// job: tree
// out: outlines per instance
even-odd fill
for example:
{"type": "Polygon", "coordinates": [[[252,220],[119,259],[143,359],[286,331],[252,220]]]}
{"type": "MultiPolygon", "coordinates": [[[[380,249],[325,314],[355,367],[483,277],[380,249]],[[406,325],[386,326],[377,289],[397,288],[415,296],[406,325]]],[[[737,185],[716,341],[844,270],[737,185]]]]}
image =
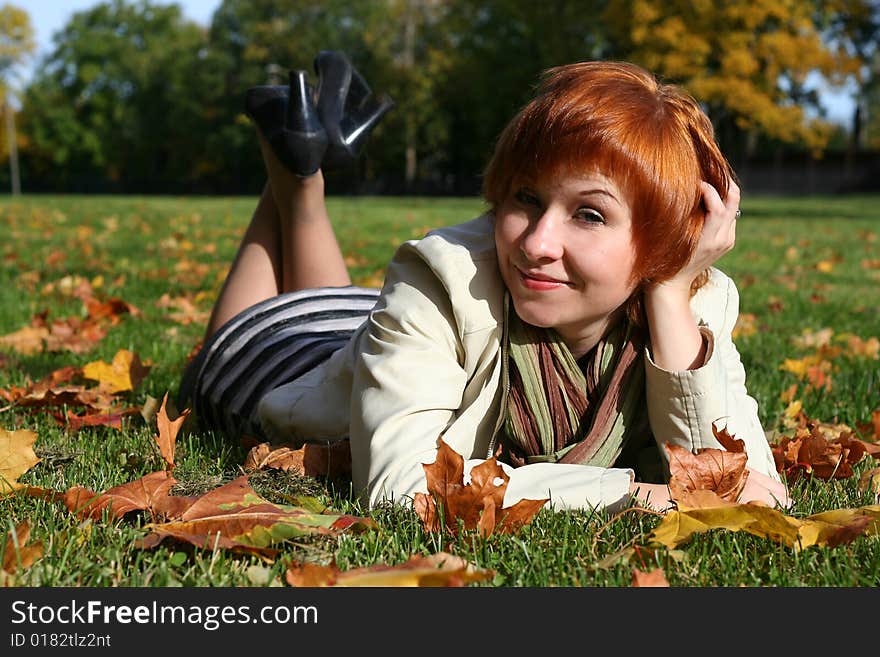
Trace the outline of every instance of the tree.
{"type": "Polygon", "coordinates": [[[150,191],[160,183],[162,189],[182,189],[200,176],[199,137],[202,133],[206,77],[201,58],[207,37],[199,26],[183,19],[178,5],[158,6],[144,0],[131,3],[114,0],[75,14],[53,38],[54,47],[25,96],[23,127],[30,137],[29,159],[34,169],[50,179],[58,171],[62,172],[64,185],[77,189],[99,189],[108,185],[120,191],[150,191]]]}
{"type": "Polygon", "coordinates": [[[599,18],[606,4],[604,0],[586,0],[576,3],[560,0],[525,2],[521,0],[458,0],[450,3],[444,19],[437,27],[446,37],[452,60],[445,78],[438,85],[439,103],[445,113],[450,137],[448,144],[449,172],[458,183],[454,191],[470,193],[478,183],[495,141],[504,126],[532,95],[543,71],[552,66],[603,57],[609,49],[604,26],[599,18]]]}
{"type": "Polygon", "coordinates": [[[880,5],[874,0],[817,0],[817,19],[825,29],[826,39],[839,45],[855,57],[859,65],[853,76],[856,82],[855,103],[850,146],[850,152],[856,152],[870,144],[873,136],[875,145],[880,145],[880,50],[877,46],[880,35],[880,5]]]}
{"type": "Polygon", "coordinates": [[[827,144],[833,128],[821,119],[811,119],[805,111],[806,106],[819,104],[817,91],[808,86],[808,75],[815,70],[832,80],[856,71],[857,60],[835,44],[825,42],[815,20],[813,3],[800,0],[729,0],[721,3],[710,0],[610,0],[605,16],[615,48],[615,55],[640,63],[671,81],[680,83],[706,105],[710,116],[723,137],[730,139],[737,130],[747,136],[745,152],[747,158],[755,136],[760,133],[783,142],[803,144],[819,154],[827,144]]]}
{"type": "Polygon", "coordinates": [[[12,98],[15,94],[13,82],[15,67],[23,62],[26,57],[33,53],[35,46],[30,18],[26,11],[7,3],[0,7],[0,91],[6,130],[6,140],[4,148],[9,157],[12,195],[20,194],[20,179],[19,172],[17,135],[15,127],[15,111],[12,98]]]}

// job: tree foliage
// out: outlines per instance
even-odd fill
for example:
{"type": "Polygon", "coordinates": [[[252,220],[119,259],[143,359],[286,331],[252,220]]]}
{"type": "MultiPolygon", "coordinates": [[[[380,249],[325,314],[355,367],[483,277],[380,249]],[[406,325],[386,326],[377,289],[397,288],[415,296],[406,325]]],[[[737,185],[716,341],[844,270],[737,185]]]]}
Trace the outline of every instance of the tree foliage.
{"type": "Polygon", "coordinates": [[[372,190],[473,192],[502,126],[529,97],[545,68],[588,59],[627,59],[641,64],[670,81],[680,83],[706,105],[724,147],[735,160],[750,153],[733,147],[763,139],[823,151],[832,129],[818,117],[819,99],[810,74],[820,72],[835,83],[859,74],[863,96],[875,93],[877,73],[868,66],[878,28],[871,0],[726,0],[590,0],[576,4],[562,0],[379,0],[372,2],[289,0],[223,0],[206,28],[184,20],[178,5],[156,5],[147,0],[108,0],[76,15],[54,37],[54,47],[26,92],[22,130],[27,136],[26,161],[31,177],[61,190],[105,189],[124,191],[258,191],[265,176],[252,125],[241,111],[245,91],[256,84],[285,84],[289,69],[306,69],[314,85],[313,58],[322,49],[343,49],[375,91],[389,93],[397,106],[378,126],[357,171],[334,173],[327,182],[330,192],[364,183],[372,190]]]}
{"type": "Polygon", "coordinates": [[[741,131],[759,133],[789,143],[801,143],[819,152],[825,147],[831,134],[829,124],[808,116],[804,108],[818,104],[816,91],[808,87],[808,75],[815,70],[830,78],[856,71],[857,61],[842,49],[824,41],[816,22],[813,5],[799,0],[732,0],[721,3],[710,1],[611,0],[604,16],[619,56],[639,63],[672,81],[682,84],[697,98],[705,103],[716,126],[732,123],[741,131]]]}

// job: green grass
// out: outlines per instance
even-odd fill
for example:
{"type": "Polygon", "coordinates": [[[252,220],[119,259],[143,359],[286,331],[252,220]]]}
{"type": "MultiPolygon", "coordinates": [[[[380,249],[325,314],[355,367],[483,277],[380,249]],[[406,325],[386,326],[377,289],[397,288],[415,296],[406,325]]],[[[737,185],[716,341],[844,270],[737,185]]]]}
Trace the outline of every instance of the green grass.
{"type": "MultiPolygon", "coordinates": [[[[411,509],[393,505],[365,513],[348,493],[313,479],[273,471],[254,474],[251,484],[268,499],[282,503],[299,493],[314,495],[337,511],[371,516],[378,530],[336,537],[305,537],[284,546],[283,557],[271,563],[224,551],[196,550],[166,542],[153,550],[133,547],[147,518],[132,513],[121,520],[79,521],[61,505],[22,496],[0,499],[3,531],[27,519],[33,526],[31,541],[43,541],[44,557],[15,575],[18,586],[259,586],[282,583],[287,560],[334,562],[342,569],[405,561],[410,555],[450,551],[498,574],[483,586],[630,586],[633,568],[663,567],[671,586],[728,587],[747,586],[872,587],[880,584],[880,538],[863,536],[843,546],[794,551],[770,540],[739,532],[712,530],[675,550],[641,551],[641,560],[614,563],[609,557],[629,546],[642,546],[659,518],[643,513],[542,512],[517,534],[481,537],[474,533],[426,532],[411,509]]],[[[47,310],[50,317],[82,316],[81,303],[61,291],[66,276],[90,279],[103,297],[117,296],[140,309],[140,316],[125,316],[92,351],[5,355],[0,361],[0,389],[36,380],[61,367],[111,359],[121,347],[135,352],[153,368],[129,400],[136,406],[175,389],[187,355],[201,337],[203,325],[172,322],[156,302],[163,294],[195,296],[201,310],[208,311],[256,201],[250,198],[100,197],[0,197],[0,231],[6,238],[0,248],[0,336],[27,326],[34,315],[47,310]]],[[[754,332],[737,336],[752,395],[759,401],[762,421],[769,434],[778,428],[787,403],[780,396],[793,384],[808,416],[826,422],[863,423],[880,404],[880,360],[844,352],[832,360],[831,388],[815,390],[779,365],[812,353],[791,340],[803,332],[831,328],[836,337],[848,332],[866,340],[880,333],[880,241],[880,196],[745,198],[736,247],[719,265],[739,282],[742,314],[754,316],[754,332]]],[[[150,425],[134,419],[122,431],[100,427],[69,433],[48,414],[7,407],[0,415],[0,429],[32,429],[39,435],[35,448],[42,461],[19,479],[22,483],[62,490],[77,484],[101,491],[163,468],[150,425]]],[[[471,218],[484,207],[478,199],[330,198],[329,208],[356,283],[375,283],[401,239],[418,238],[430,227],[471,218]]],[[[176,477],[186,495],[206,491],[239,475],[246,450],[213,434],[187,433],[178,437],[176,477]]],[[[857,465],[855,477],[834,481],[801,481],[792,486],[795,503],[789,514],[800,517],[828,509],[873,505],[873,493],[858,491],[858,475],[876,465],[868,459],[857,465]]]]}

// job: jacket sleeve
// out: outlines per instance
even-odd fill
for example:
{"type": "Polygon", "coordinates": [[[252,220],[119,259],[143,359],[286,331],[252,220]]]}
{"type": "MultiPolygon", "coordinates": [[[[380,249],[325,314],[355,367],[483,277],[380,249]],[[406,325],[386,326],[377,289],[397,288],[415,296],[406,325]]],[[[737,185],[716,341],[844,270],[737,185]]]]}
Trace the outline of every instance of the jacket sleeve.
{"type": "Polygon", "coordinates": [[[738,316],[740,296],[732,279],[714,269],[713,275],[692,304],[696,317],[703,320],[701,330],[708,341],[707,357],[702,367],[692,370],[674,372],[661,369],[652,360],[650,350],[646,348],[646,388],[649,419],[657,443],[668,441],[692,451],[708,447],[721,448],[712,431],[713,421],[718,428],[726,428],[730,435],[745,442],[749,467],[779,480],[771,450],[759,418],[757,401],[748,394],[745,383],[746,375],[740,356],[732,338],[732,331],[738,316]]]}
{"type": "MultiPolygon", "coordinates": [[[[424,266],[399,254],[389,267],[383,292],[360,337],[354,366],[350,432],[354,484],[371,508],[385,500],[406,503],[417,492],[427,492],[424,465],[435,461],[439,436],[466,460],[467,470],[484,460],[476,457],[484,447],[476,445],[473,427],[483,419],[455,424],[460,413],[479,413],[490,416],[485,408],[461,408],[468,377],[459,326],[443,283],[424,266]]],[[[504,467],[510,476],[505,496],[505,507],[521,499],[549,499],[545,506],[557,508],[589,508],[627,502],[632,470],[558,464],[534,464],[516,468],[504,467]]]]}

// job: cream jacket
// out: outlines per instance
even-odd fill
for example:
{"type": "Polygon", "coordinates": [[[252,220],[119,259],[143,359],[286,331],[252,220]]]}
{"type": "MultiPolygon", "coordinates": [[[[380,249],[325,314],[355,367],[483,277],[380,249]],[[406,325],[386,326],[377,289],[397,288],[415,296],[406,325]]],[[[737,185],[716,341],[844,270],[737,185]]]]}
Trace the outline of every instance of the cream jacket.
{"type": "MultiPolygon", "coordinates": [[[[402,502],[427,489],[423,465],[435,462],[439,437],[465,458],[467,471],[493,454],[496,433],[502,423],[504,403],[503,366],[505,288],[498,271],[490,216],[484,215],[468,222],[432,231],[425,238],[404,243],[392,258],[377,305],[349,343],[308,374],[265,395],[258,407],[258,416],[268,436],[277,441],[327,442],[350,437],[354,486],[371,508],[383,500],[402,502]]],[[[778,480],[773,458],[757,413],[757,402],[746,393],[744,368],[730,335],[738,314],[738,292],[730,278],[713,268],[709,282],[692,298],[691,309],[710,341],[706,364],[695,370],[672,372],[657,368],[646,349],[646,410],[654,436],[691,450],[720,446],[711,431],[714,420],[746,444],[749,466],[778,480]]],[[[634,472],[627,468],[605,468],[571,464],[537,463],[504,470],[510,476],[504,500],[505,507],[521,499],[548,499],[547,508],[616,508],[627,502],[634,472]]]]}

